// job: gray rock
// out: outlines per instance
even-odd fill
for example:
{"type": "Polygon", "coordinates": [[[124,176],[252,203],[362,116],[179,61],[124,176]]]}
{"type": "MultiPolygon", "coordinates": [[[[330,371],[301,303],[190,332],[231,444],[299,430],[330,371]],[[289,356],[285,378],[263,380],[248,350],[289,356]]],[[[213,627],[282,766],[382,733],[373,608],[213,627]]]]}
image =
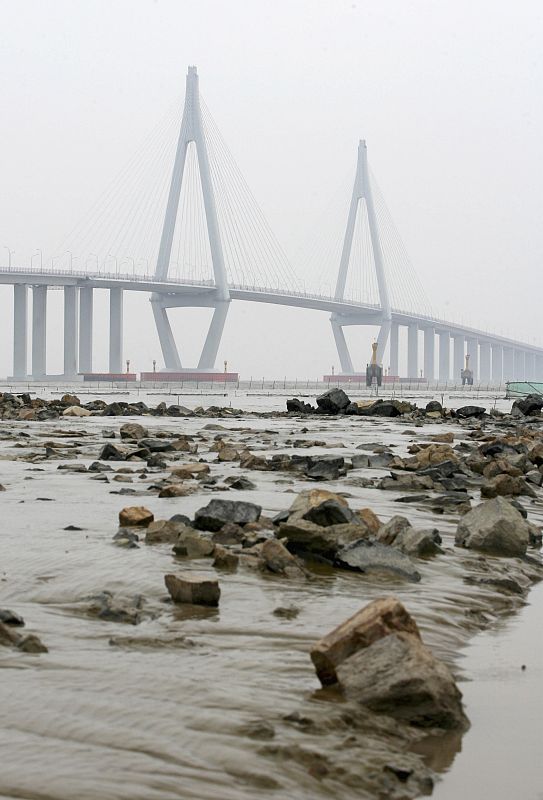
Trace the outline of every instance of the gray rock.
{"type": "Polygon", "coordinates": [[[327,391],[316,398],[318,408],[325,413],[336,414],[340,413],[349,406],[350,400],[344,391],[338,388],[334,388],[327,391]]]}
{"type": "Polygon", "coordinates": [[[25,625],[24,619],[18,614],[8,609],[0,609],[0,621],[6,625],[17,627],[21,627],[25,625]]]}
{"type": "Polygon", "coordinates": [[[457,417],[461,419],[475,418],[482,417],[486,412],[486,408],[473,405],[468,405],[458,408],[455,412],[457,417]]]}
{"type": "Polygon", "coordinates": [[[292,552],[303,555],[316,555],[329,560],[333,560],[338,552],[350,543],[357,541],[364,535],[365,529],[363,525],[356,523],[333,525],[324,527],[303,519],[280,523],[278,537],[287,539],[288,549],[292,552]]]}
{"type": "Polygon", "coordinates": [[[248,502],[213,499],[207,506],[200,509],[195,513],[194,527],[200,530],[217,531],[225,524],[231,522],[240,525],[244,525],[250,522],[256,522],[259,518],[262,510],[260,506],[248,502]]]}
{"type": "Polygon", "coordinates": [[[336,524],[342,524],[354,522],[359,524],[360,520],[350,508],[334,500],[326,500],[319,505],[311,508],[303,515],[304,519],[324,527],[336,524]]]}
{"type": "Polygon", "coordinates": [[[521,556],[525,554],[530,540],[529,526],[517,509],[502,497],[496,497],[477,506],[461,518],[457,528],[455,542],[457,546],[505,556],[521,556]]]}
{"type": "Polygon", "coordinates": [[[435,555],[442,552],[440,545],[442,540],[437,529],[420,529],[408,528],[399,533],[394,541],[393,546],[405,554],[412,557],[422,557],[435,555]]]}
{"type": "Polygon", "coordinates": [[[137,441],[149,435],[147,429],[143,426],[137,423],[124,423],[120,428],[120,435],[122,440],[128,439],[137,441]]]}
{"type": "Polygon", "coordinates": [[[363,572],[387,572],[417,583],[422,577],[408,557],[395,548],[370,539],[360,539],[337,552],[334,562],[337,567],[363,572]]]}

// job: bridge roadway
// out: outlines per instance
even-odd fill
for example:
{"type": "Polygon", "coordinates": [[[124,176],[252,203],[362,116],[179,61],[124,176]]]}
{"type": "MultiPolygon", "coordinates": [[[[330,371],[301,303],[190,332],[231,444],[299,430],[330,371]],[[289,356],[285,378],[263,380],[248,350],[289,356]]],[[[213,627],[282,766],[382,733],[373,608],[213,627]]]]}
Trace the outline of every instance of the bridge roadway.
{"type": "MultiPolygon", "coordinates": [[[[149,293],[164,307],[214,307],[217,301],[217,290],[212,280],[199,282],[181,279],[158,280],[153,276],[124,273],[85,272],[36,268],[0,267],[0,284],[14,286],[14,377],[39,379],[46,376],[46,301],[48,288],[64,289],[64,375],[71,378],[79,372],[92,372],[92,337],[93,289],[105,289],[110,291],[110,373],[122,373],[122,312],[124,291],[137,291],[149,293]],[[29,377],[27,368],[28,332],[28,288],[32,289],[32,369],[29,377]]],[[[466,342],[476,380],[500,383],[503,379],[534,380],[543,378],[543,348],[488,332],[429,316],[419,315],[393,308],[390,341],[390,373],[398,375],[399,343],[398,329],[405,326],[408,331],[407,356],[409,378],[419,377],[419,330],[424,332],[424,377],[434,380],[435,335],[438,339],[439,380],[450,380],[450,339],[453,339],[453,375],[456,381],[464,362],[466,342]]],[[[381,306],[302,292],[231,284],[229,288],[230,299],[273,304],[329,312],[342,325],[380,325],[382,320],[381,306]]]]}

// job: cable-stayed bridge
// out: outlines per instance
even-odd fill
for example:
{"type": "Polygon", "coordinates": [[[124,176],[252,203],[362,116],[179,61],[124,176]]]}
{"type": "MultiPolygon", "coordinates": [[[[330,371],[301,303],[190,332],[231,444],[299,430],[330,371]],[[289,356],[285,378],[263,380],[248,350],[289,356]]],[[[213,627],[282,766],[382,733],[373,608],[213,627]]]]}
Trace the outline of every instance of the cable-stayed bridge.
{"type": "Polygon", "coordinates": [[[379,361],[388,356],[390,375],[399,375],[400,328],[407,328],[407,378],[458,379],[467,350],[475,379],[500,383],[503,379],[532,380],[543,374],[543,348],[434,317],[368,167],[366,143],[359,142],[355,177],[341,249],[338,255],[335,291],[308,291],[280,247],[228,150],[206,106],[201,101],[196,67],[189,67],[181,124],[174,113],[153,132],[144,152],[133,158],[80,225],[76,226],[51,261],[51,268],[45,268],[40,250],[40,265],[27,268],[12,262],[0,270],[0,282],[14,286],[14,340],[13,377],[40,381],[47,377],[46,356],[47,289],[62,288],[64,295],[64,379],[72,380],[82,373],[93,374],[93,309],[95,288],[109,291],[109,374],[120,375],[123,370],[123,300],[125,291],[149,292],[166,371],[173,378],[184,373],[182,342],[176,342],[168,316],[173,308],[202,307],[212,309],[212,318],[198,363],[188,371],[213,372],[230,304],[234,301],[250,301],[328,312],[343,375],[352,375],[366,365],[354,364],[343,332],[346,326],[376,326],[379,361]],[[178,137],[173,151],[164,134],[178,126],[178,137]],[[144,176],[162,176],[149,191],[144,176]]]}

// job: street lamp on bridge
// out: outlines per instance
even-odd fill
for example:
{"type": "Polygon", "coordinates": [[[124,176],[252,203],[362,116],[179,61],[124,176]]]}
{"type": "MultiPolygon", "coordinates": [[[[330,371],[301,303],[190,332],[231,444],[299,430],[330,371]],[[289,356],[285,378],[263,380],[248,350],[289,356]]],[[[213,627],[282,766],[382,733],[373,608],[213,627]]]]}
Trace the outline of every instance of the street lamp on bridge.
{"type": "Polygon", "coordinates": [[[31,267],[32,269],[34,257],[39,254],[40,262],[40,269],[43,269],[43,254],[41,249],[37,248],[35,253],[31,256],[31,267]]]}
{"type": "Polygon", "coordinates": [[[8,268],[11,269],[12,264],[11,257],[15,252],[15,251],[10,249],[9,247],[4,245],[3,247],[8,251],[8,268]]]}

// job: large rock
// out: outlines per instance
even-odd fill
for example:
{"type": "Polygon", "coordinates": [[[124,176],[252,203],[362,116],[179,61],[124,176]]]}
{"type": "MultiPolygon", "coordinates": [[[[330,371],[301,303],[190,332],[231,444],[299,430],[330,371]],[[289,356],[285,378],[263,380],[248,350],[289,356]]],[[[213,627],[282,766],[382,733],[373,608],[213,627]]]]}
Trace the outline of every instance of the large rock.
{"type": "Polygon", "coordinates": [[[148,527],[154,520],[154,516],[152,512],[143,506],[135,506],[133,507],[126,507],[119,512],[119,523],[121,527],[131,527],[135,526],[142,527],[148,527]]]}
{"type": "Polygon", "coordinates": [[[214,578],[201,575],[191,572],[187,572],[178,575],[168,574],[164,578],[166,587],[174,603],[201,605],[215,607],[219,605],[220,593],[220,589],[218,580],[214,578]]]}
{"type": "Polygon", "coordinates": [[[336,480],[344,471],[345,462],[343,456],[324,455],[322,456],[311,456],[307,458],[306,476],[315,480],[336,480]]]}
{"type": "Polygon", "coordinates": [[[324,489],[313,489],[300,492],[291,505],[288,514],[290,519],[300,518],[304,517],[311,510],[319,506],[327,501],[333,501],[347,508],[348,506],[347,500],[342,496],[324,489]]]}
{"type": "Polygon", "coordinates": [[[315,644],[311,650],[311,658],[320,681],[324,686],[337,682],[338,678],[336,667],[357,651],[394,632],[406,632],[420,639],[420,634],[415,621],[397,599],[389,596],[375,600],[347,619],[315,644]]]}
{"type": "Polygon", "coordinates": [[[91,411],[79,405],[75,405],[71,406],[67,406],[62,413],[63,416],[84,417],[93,415],[91,411]]]}
{"type": "Polygon", "coordinates": [[[215,545],[210,539],[202,535],[192,528],[187,526],[183,526],[183,530],[179,534],[177,539],[174,545],[173,550],[176,555],[191,558],[201,558],[210,556],[214,553],[215,545]]]}
{"type": "Polygon", "coordinates": [[[305,403],[297,398],[293,398],[286,401],[287,408],[287,412],[292,413],[306,414],[310,413],[314,413],[316,409],[309,404],[305,403]]]}
{"type": "Polygon", "coordinates": [[[516,400],[515,401],[512,406],[512,410],[516,409],[524,415],[538,415],[543,407],[543,396],[536,394],[532,394],[524,398],[516,400]]]}
{"type": "Polygon", "coordinates": [[[512,476],[506,473],[497,475],[489,480],[481,486],[481,497],[486,498],[493,498],[499,496],[517,496],[524,495],[532,497],[537,497],[535,492],[521,476],[512,476]]]}
{"type": "Polygon", "coordinates": [[[282,575],[287,577],[302,578],[306,578],[306,571],[295,556],[293,556],[281,542],[276,539],[269,539],[262,544],[259,557],[259,568],[264,572],[282,575]]]}
{"type": "Polygon", "coordinates": [[[214,499],[206,506],[198,510],[195,515],[194,525],[197,529],[211,531],[217,531],[227,523],[234,523],[240,525],[244,525],[250,522],[254,522],[258,520],[262,510],[260,506],[249,502],[214,499]]]}
{"type": "Polygon", "coordinates": [[[358,702],[376,712],[387,714],[418,727],[438,727],[446,729],[465,727],[467,721],[462,709],[461,695],[448,668],[434,657],[422,642],[416,623],[399,601],[393,597],[386,597],[374,601],[340,625],[312,647],[311,657],[321,682],[324,686],[338,683],[347,698],[358,702]]]}
{"type": "Polygon", "coordinates": [[[461,419],[476,418],[482,417],[486,412],[486,408],[473,405],[468,405],[456,409],[456,416],[461,419]]]}
{"type": "Polygon", "coordinates": [[[367,534],[367,529],[362,522],[334,525],[324,527],[303,519],[293,521],[289,520],[279,525],[279,537],[287,539],[288,549],[292,552],[307,555],[316,555],[333,561],[336,554],[346,546],[367,534]]]}
{"type": "Polygon", "coordinates": [[[360,520],[350,508],[334,499],[328,499],[316,506],[309,509],[304,515],[304,519],[308,520],[316,524],[324,527],[336,524],[342,524],[349,523],[354,521],[359,522],[360,520]]]}
{"type": "Polygon", "coordinates": [[[344,391],[338,388],[334,388],[325,392],[316,398],[317,405],[321,411],[331,414],[336,414],[340,413],[349,406],[350,400],[344,391]]]}
{"type": "Polygon", "coordinates": [[[369,539],[360,539],[338,551],[333,562],[336,566],[365,573],[372,572],[381,572],[390,573],[413,582],[419,582],[421,577],[409,557],[394,547],[369,539]]]}
{"type": "Polygon", "coordinates": [[[120,428],[120,435],[122,440],[128,439],[137,441],[144,438],[148,436],[148,431],[145,427],[140,424],[136,423],[124,423],[120,428]]]}
{"type": "Polygon", "coordinates": [[[160,544],[167,543],[172,544],[177,541],[178,537],[187,527],[184,523],[171,520],[155,520],[149,524],[146,530],[145,541],[148,544],[160,544]]]}
{"type": "Polygon", "coordinates": [[[455,540],[457,546],[473,549],[493,554],[507,556],[520,556],[524,555],[530,540],[529,526],[518,510],[502,497],[497,497],[481,504],[470,511],[462,517],[458,525],[455,540]]]}

